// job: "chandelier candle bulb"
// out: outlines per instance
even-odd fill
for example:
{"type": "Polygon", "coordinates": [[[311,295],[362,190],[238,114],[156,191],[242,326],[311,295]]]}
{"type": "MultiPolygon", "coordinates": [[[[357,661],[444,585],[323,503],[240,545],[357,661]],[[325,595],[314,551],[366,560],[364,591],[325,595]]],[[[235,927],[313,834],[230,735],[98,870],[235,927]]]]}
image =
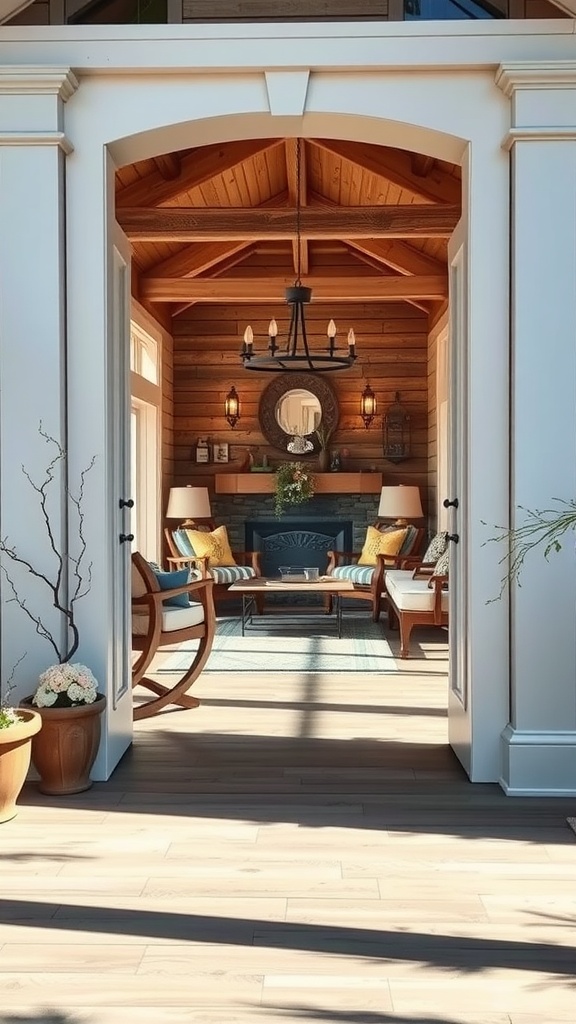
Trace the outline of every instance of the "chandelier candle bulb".
{"type": "Polygon", "coordinates": [[[276,348],[276,339],[278,332],[278,327],[275,318],[272,318],[270,321],[268,330],[269,338],[269,350],[272,355],[274,355],[276,348]]]}
{"type": "Polygon", "coordinates": [[[332,318],[329,322],[327,330],[327,334],[329,341],[329,352],[331,356],[334,351],[335,345],[336,327],[335,323],[332,318]]]}
{"type": "Polygon", "coordinates": [[[348,333],[348,338],[349,356],[354,359],[356,355],[355,348],[355,334],[353,329],[351,328],[348,333]]]}
{"type": "Polygon", "coordinates": [[[252,355],[253,337],[253,331],[251,326],[247,326],[244,333],[244,342],[242,351],[242,355],[249,359],[252,355]]]}

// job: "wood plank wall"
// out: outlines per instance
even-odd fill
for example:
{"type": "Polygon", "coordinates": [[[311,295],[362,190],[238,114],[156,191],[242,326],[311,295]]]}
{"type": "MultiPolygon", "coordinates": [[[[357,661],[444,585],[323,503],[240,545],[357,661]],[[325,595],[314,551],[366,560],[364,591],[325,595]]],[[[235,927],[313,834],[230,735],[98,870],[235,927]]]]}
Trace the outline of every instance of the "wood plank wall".
{"type": "Polygon", "coordinates": [[[428,499],[429,503],[428,518],[428,527],[431,534],[437,530],[437,482],[438,460],[438,446],[437,427],[438,423],[437,408],[437,333],[430,334],[428,349],[428,499]]]}
{"type": "MultiPolygon", "coordinates": [[[[341,418],[331,446],[347,453],[344,464],[351,470],[381,470],[387,483],[417,483],[426,502],[428,477],[428,391],[427,314],[408,304],[339,305],[333,308],[313,303],[307,309],[308,338],[313,347],[326,346],[326,325],[333,314],[343,343],[351,325],[356,332],[358,360],[352,369],[324,375],[337,394],[341,418]],[[384,460],[382,452],[382,413],[394,400],[396,390],[411,416],[412,436],[412,458],[396,465],[384,460]],[[367,430],[359,414],[361,392],[368,381],[376,394],[379,414],[367,430]]],[[[272,378],[271,374],[245,371],[238,355],[245,326],[250,323],[255,333],[255,349],[267,343],[267,326],[272,314],[277,318],[281,333],[287,325],[286,306],[271,307],[240,305],[212,306],[197,304],[173,320],[174,350],[174,485],[210,483],[217,472],[237,472],[246,466],[249,449],[260,463],[265,453],[272,466],[293,457],[269,447],[259,428],[258,409],[260,395],[272,378]],[[229,442],[231,459],[228,465],[196,465],[194,447],[199,436],[208,436],[211,442],[229,442]],[[224,399],[231,385],[235,385],[241,399],[241,419],[233,431],[224,419],[224,399]]]]}

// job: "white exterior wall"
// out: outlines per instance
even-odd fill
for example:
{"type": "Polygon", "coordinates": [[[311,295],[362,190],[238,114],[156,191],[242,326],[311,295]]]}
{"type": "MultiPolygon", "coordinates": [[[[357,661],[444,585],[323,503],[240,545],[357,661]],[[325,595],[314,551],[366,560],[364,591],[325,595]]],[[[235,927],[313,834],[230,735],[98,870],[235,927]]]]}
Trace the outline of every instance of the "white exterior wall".
{"type": "MultiPolygon", "coordinates": [[[[22,471],[23,467],[38,488],[47,480],[47,470],[58,449],[41,437],[40,428],[61,447],[66,448],[65,246],[64,241],[64,154],[68,148],[62,129],[64,101],[74,92],[75,79],[67,70],[13,70],[0,75],[0,533],[4,541],[50,580],[56,582],[59,567],[57,557],[50,549],[39,497],[22,471]]],[[[34,624],[13,600],[14,594],[4,575],[0,576],[0,668],[3,684],[23,654],[16,678],[20,680],[19,697],[34,691],[39,672],[59,659],[46,640],[39,638],[34,624]]],[[[28,602],[32,614],[39,616],[59,647],[65,643],[61,617],[52,610],[52,592],[44,582],[32,579],[28,572],[7,559],[2,562],[13,580],[19,598],[28,602]]],[[[66,549],[65,467],[60,463],[45,495],[55,547],[63,555],[66,549]]]]}
{"type": "MultiPolygon", "coordinates": [[[[508,155],[502,145],[510,124],[510,101],[495,83],[496,67],[502,60],[576,60],[576,39],[570,22],[456,24],[139,27],[136,41],[131,27],[5,30],[0,35],[0,58],[47,63],[58,60],[72,65],[81,85],[65,108],[65,131],[75,149],[67,161],[69,436],[72,465],[81,466],[96,451],[102,458],[87,530],[97,571],[92,590],[81,606],[83,646],[94,665],[106,666],[111,642],[110,595],[112,523],[109,494],[105,485],[105,460],[113,458],[106,429],[106,321],[107,153],[119,164],[174,149],[245,138],[289,136],[325,136],[403,147],[466,165],[464,223],[468,234],[469,281],[467,336],[468,429],[467,452],[469,488],[458,529],[465,534],[467,574],[463,582],[469,632],[463,639],[469,702],[460,724],[462,741],[470,745],[470,775],[474,781],[505,780],[499,739],[509,720],[509,623],[506,604],[487,604],[499,591],[501,572],[497,545],[482,547],[487,534],[481,524],[506,522],[509,498],[508,389],[509,190],[508,155]],[[289,43],[297,33],[298,47],[289,43]]],[[[518,665],[516,707],[524,685],[525,666],[518,665]]],[[[25,306],[29,285],[22,277],[15,283],[25,306]]],[[[543,581],[550,566],[542,564],[534,570],[543,581]]],[[[530,708],[532,684],[527,682],[526,706],[530,708]]],[[[553,788],[549,772],[540,789],[553,788]]],[[[559,687],[569,686],[570,665],[559,687]]],[[[531,420],[526,430],[540,429],[531,420]]]]}
{"type": "MultiPolygon", "coordinates": [[[[513,411],[511,503],[514,527],[526,521],[522,509],[553,508],[555,499],[568,499],[576,496],[576,63],[554,67],[522,65],[503,68],[499,80],[512,102],[512,125],[510,136],[514,206],[513,240],[514,252],[511,304],[512,324],[512,381],[513,411]]],[[[546,561],[541,548],[527,558],[519,586],[513,592],[511,667],[512,720],[503,737],[503,785],[510,794],[573,793],[576,787],[576,582],[574,537],[568,534],[561,551],[546,561]]]]}

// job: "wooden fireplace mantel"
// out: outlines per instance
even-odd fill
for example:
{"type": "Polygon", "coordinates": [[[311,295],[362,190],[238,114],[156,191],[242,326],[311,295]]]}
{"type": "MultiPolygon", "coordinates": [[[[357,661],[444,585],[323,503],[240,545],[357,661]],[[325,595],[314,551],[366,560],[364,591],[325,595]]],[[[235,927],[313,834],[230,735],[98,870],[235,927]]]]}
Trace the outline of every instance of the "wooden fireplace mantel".
{"type": "MultiPolygon", "coordinates": [[[[316,494],[376,494],[380,492],[382,485],[382,473],[352,472],[329,472],[327,473],[314,473],[316,494]]],[[[275,493],[275,473],[248,473],[221,473],[215,476],[215,492],[219,494],[260,494],[275,493]]]]}

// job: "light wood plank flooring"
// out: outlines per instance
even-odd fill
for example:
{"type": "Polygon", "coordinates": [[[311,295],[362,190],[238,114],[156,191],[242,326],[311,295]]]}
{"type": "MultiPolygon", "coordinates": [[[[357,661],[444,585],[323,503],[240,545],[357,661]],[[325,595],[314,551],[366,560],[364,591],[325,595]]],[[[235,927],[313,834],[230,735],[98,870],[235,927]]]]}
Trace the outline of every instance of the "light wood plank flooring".
{"type": "Polygon", "coordinates": [[[135,743],[110,781],[74,798],[49,799],[28,785],[18,817],[0,828],[0,1021],[4,1024],[330,1024],[551,1024],[576,1021],[576,837],[564,820],[576,811],[573,801],[506,798],[496,785],[470,785],[447,745],[445,655],[436,631],[422,646],[422,657],[398,665],[398,675],[299,676],[282,673],[231,678],[206,673],[193,690],[204,701],[198,711],[173,711],[137,725],[135,743]]]}

